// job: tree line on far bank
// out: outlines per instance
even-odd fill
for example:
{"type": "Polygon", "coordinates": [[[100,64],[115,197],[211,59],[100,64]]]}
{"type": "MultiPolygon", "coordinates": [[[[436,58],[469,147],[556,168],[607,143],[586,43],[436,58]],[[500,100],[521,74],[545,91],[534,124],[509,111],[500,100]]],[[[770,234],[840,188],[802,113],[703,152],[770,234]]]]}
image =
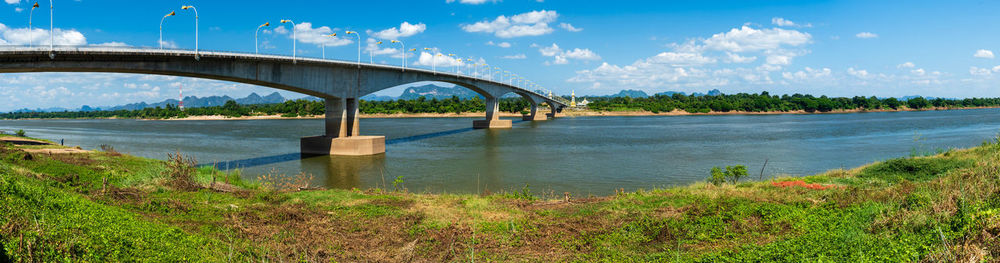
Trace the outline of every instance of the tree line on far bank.
{"type": "MultiPolygon", "coordinates": [[[[856,96],[852,98],[804,95],[800,94],[776,96],[763,92],[759,94],[746,94],[691,96],[681,94],[659,95],[643,98],[620,97],[610,98],[586,98],[591,101],[588,107],[596,111],[646,111],[654,113],[669,112],[677,109],[693,113],[724,112],[738,111],[747,112],[789,112],[794,111],[817,112],[828,112],[836,110],[885,110],[941,108],[1000,107],[1000,98],[932,99],[917,97],[906,100],[856,96]]],[[[242,105],[230,100],[222,106],[187,108],[183,111],[174,105],[136,110],[38,112],[16,112],[0,114],[0,119],[91,118],[131,118],[160,119],[218,115],[230,117],[265,115],[280,115],[284,117],[311,116],[325,114],[324,101],[292,100],[283,103],[242,105]]],[[[485,103],[482,98],[461,99],[454,96],[447,99],[427,99],[423,97],[411,100],[369,101],[361,100],[359,107],[360,112],[366,114],[458,113],[485,111],[485,103]]],[[[525,113],[530,109],[530,102],[520,98],[504,98],[499,101],[502,112],[525,113]]]]}
{"type": "MultiPolygon", "coordinates": [[[[230,117],[235,117],[265,115],[280,115],[284,117],[312,116],[325,114],[325,106],[323,101],[303,100],[290,100],[283,103],[241,105],[230,99],[222,106],[188,108],[181,110],[175,105],[169,104],[164,107],[147,108],[136,110],[90,111],[32,112],[22,112],[0,113],[0,119],[93,118],[131,118],[154,119],[181,118],[192,116],[209,116],[218,115],[230,117]]],[[[421,97],[413,100],[373,101],[360,101],[359,112],[367,114],[454,113],[459,114],[465,112],[485,112],[485,102],[480,98],[462,99],[454,97],[440,100],[421,97]]],[[[500,110],[506,112],[524,112],[530,109],[530,103],[520,98],[505,98],[500,100],[500,110]]]]}
{"type": "Polygon", "coordinates": [[[763,92],[759,94],[751,94],[743,93],[728,95],[687,96],[682,94],[659,95],[643,98],[620,97],[610,98],[588,98],[591,102],[588,106],[591,110],[600,111],[647,111],[655,113],[673,111],[677,109],[693,113],[724,112],[736,111],[749,112],[787,112],[794,111],[817,112],[828,112],[836,110],[886,110],[938,108],[952,108],[991,107],[1000,106],[1000,98],[981,98],[951,99],[937,98],[929,100],[922,97],[916,97],[905,100],[900,100],[896,98],[884,98],[856,96],[851,98],[804,95],[800,94],[778,96],[763,92]]]}

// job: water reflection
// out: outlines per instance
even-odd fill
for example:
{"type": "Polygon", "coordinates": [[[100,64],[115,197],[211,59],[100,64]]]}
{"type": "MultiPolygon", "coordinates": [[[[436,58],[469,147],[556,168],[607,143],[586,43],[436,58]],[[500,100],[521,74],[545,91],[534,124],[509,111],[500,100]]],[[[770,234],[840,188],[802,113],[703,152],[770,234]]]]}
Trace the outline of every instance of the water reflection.
{"type": "MultiPolygon", "coordinates": [[[[365,156],[322,156],[307,158],[301,160],[302,170],[321,174],[313,178],[313,182],[331,188],[350,188],[368,185],[362,181],[369,182],[373,179],[372,175],[377,174],[381,175],[388,181],[384,184],[389,186],[393,178],[389,175],[384,175],[385,167],[385,154],[365,156]]],[[[383,185],[382,181],[378,181],[378,185],[383,185]]]]}

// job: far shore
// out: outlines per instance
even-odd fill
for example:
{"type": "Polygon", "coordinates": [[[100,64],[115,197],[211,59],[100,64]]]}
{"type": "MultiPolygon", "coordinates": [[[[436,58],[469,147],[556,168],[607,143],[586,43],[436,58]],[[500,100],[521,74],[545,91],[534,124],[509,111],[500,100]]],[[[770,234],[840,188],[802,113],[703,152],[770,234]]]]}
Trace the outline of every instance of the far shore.
{"type": "MultiPolygon", "coordinates": [[[[880,109],[872,110],[861,109],[847,110],[835,110],[827,112],[808,112],[803,110],[791,111],[752,112],[740,111],[697,113],[692,113],[678,109],[668,112],[655,113],[648,111],[595,111],[587,109],[566,109],[556,115],[558,117],[618,116],[687,116],[710,115],[772,115],[795,114],[838,114],[861,113],[889,112],[924,111],[957,110],[987,109],[999,107],[973,107],[955,108],[939,107],[919,109],[902,108],[895,110],[880,109]]],[[[190,116],[182,118],[157,119],[145,118],[139,120],[162,121],[218,120],[284,120],[307,119],[323,119],[326,115],[318,115],[291,117],[284,117],[280,115],[261,115],[234,117],[229,117],[221,115],[205,115],[201,116],[190,116]]],[[[461,113],[406,113],[384,114],[361,114],[359,118],[476,118],[484,116],[485,112],[465,112],[461,113]]],[[[524,115],[517,113],[501,112],[498,116],[506,118],[519,118],[524,115]]],[[[77,118],[80,119],[128,119],[126,118],[111,117],[109,118],[77,118]]],[[[547,109],[539,109],[538,114],[545,114],[551,112],[547,109]]],[[[40,120],[35,117],[21,120],[40,120]]],[[[53,120],[66,118],[45,118],[53,120]]]]}

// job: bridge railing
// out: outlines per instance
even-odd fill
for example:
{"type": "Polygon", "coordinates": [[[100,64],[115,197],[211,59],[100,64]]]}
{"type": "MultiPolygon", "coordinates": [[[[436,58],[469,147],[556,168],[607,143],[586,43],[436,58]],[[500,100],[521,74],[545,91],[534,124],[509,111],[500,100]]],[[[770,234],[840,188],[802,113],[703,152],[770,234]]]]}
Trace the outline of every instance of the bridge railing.
{"type": "MultiPolygon", "coordinates": [[[[105,52],[119,52],[155,54],[172,53],[179,55],[217,55],[221,56],[232,55],[281,59],[293,58],[287,54],[265,53],[247,53],[221,50],[172,48],[144,47],[105,45],[57,45],[53,46],[41,45],[30,46],[22,45],[0,45],[0,52],[17,54],[19,51],[32,52],[48,51],[61,52],[71,51],[80,52],[90,51],[105,52]]],[[[432,72],[436,74],[451,75],[479,80],[517,88],[540,97],[549,98],[545,94],[541,94],[527,88],[518,86],[517,83],[509,83],[501,79],[497,79],[478,72],[464,72],[461,68],[457,72],[446,70],[433,70],[429,67],[421,65],[421,67],[415,67],[407,66],[406,69],[414,69],[432,72]]],[[[305,61],[334,62],[346,64],[356,64],[403,69],[401,65],[387,63],[350,60],[336,59],[305,56],[296,56],[295,59],[300,59],[305,61]]],[[[566,105],[570,104],[564,98],[554,96],[550,99],[566,105]]]]}

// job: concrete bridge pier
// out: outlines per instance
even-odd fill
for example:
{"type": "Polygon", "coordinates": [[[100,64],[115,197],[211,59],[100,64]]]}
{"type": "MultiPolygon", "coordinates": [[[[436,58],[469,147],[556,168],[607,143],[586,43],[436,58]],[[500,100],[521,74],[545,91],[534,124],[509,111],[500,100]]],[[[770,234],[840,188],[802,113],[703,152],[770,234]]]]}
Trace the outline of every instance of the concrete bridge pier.
{"type": "Polygon", "coordinates": [[[352,98],[326,98],[325,103],[326,112],[325,123],[325,135],[310,137],[305,137],[300,140],[300,147],[302,155],[336,155],[357,156],[381,154],[385,152],[385,136],[361,136],[359,129],[359,116],[358,99],[352,98]]]}
{"type": "Polygon", "coordinates": [[[551,102],[549,106],[551,111],[551,112],[546,114],[547,117],[552,118],[556,118],[557,108],[552,105],[551,106],[551,102]]]}
{"type": "Polygon", "coordinates": [[[487,97],[485,102],[486,106],[486,120],[473,120],[473,129],[491,129],[508,128],[512,128],[512,120],[503,120],[499,119],[499,115],[497,114],[499,111],[499,100],[495,97],[487,97]]]}
{"type": "Polygon", "coordinates": [[[548,119],[546,115],[538,114],[538,103],[532,102],[530,113],[530,115],[523,116],[523,121],[541,121],[546,120],[548,119]]]}

